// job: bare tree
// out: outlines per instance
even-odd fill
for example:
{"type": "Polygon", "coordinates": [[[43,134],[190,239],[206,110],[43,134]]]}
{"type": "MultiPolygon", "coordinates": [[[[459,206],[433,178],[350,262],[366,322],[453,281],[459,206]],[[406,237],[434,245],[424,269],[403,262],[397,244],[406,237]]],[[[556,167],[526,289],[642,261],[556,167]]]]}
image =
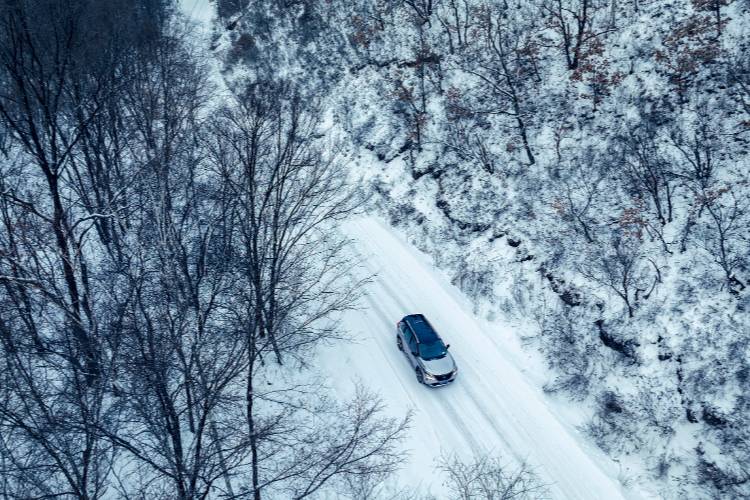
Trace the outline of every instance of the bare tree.
{"type": "Polygon", "coordinates": [[[623,169],[624,178],[632,192],[650,200],[656,217],[660,225],[665,225],[673,220],[673,204],[674,192],[676,187],[674,181],[675,176],[668,160],[662,153],[657,140],[657,131],[651,126],[648,125],[632,129],[618,138],[623,169]]]}
{"type": "Polygon", "coordinates": [[[613,30],[612,26],[598,30],[594,18],[607,6],[599,0],[547,0],[542,5],[542,11],[548,16],[551,27],[560,35],[560,44],[569,70],[575,70],[579,65],[584,48],[590,41],[613,30]]]}
{"type": "Polygon", "coordinates": [[[701,218],[708,198],[705,194],[714,188],[716,181],[716,174],[723,165],[721,140],[713,130],[712,124],[704,117],[708,114],[703,114],[699,121],[688,133],[678,128],[670,133],[670,141],[677,153],[679,161],[673,162],[680,166],[672,173],[676,179],[692,196],[692,202],[687,214],[681,237],[680,251],[685,252],[694,227],[701,218]]]}
{"type": "MultiPolygon", "coordinates": [[[[119,410],[108,397],[114,377],[123,317],[122,300],[129,295],[127,286],[120,289],[115,265],[100,253],[109,240],[104,233],[91,230],[102,221],[116,216],[105,203],[87,203],[78,183],[84,170],[75,167],[85,163],[84,137],[105,122],[103,107],[113,101],[128,44],[144,34],[135,21],[129,38],[107,21],[115,16],[125,25],[139,15],[127,2],[102,3],[86,1],[28,0],[4,3],[0,10],[0,123],[9,144],[2,148],[3,161],[0,165],[0,309],[0,349],[5,377],[0,407],[1,449],[5,490],[22,497],[71,495],[80,498],[99,498],[107,489],[108,475],[117,450],[101,436],[100,429],[114,430],[120,420],[119,410]]],[[[106,179],[98,180],[96,187],[115,190],[106,179]]]]}
{"type": "MultiPolygon", "coordinates": [[[[104,396],[108,388],[104,382],[93,384],[80,372],[70,368],[69,360],[74,354],[70,339],[49,337],[48,331],[61,325],[38,319],[29,324],[30,317],[50,314],[49,308],[30,298],[25,288],[30,284],[3,278],[4,297],[0,322],[0,352],[2,356],[2,387],[0,393],[0,453],[4,465],[2,473],[5,493],[12,497],[38,497],[68,495],[84,499],[100,497],[106,489],[107,472],[114,458],[114,451],[96,432],[97,427],[107,425],[118,416],[104,396]],[[20,316],[27,305],[26,318],[20,316]]],[[[101,366],[109,373],[112,367],[108,363],[101,366]]]]}
{"type": "Polygon", "coordinates": [[[491,140],[479,131],[475,121],[463,119],[460,115],[464,115],[461,104],[457,102],[458,106],[450,112],[457,111],[457,115],[448,121],[447,126],[449,133],[446,138],[445,146],[461,160],[480,167],[490,174],[496,173],[501,167],[499,155],[492,147],[491,140]]]}
{"type": "Polygon", "coordinates": [[[256,385],[258,375],[267,354],[272,354],[280,365],[287,356],[305,362],[301,354],[321,340],[337,336],[330,316],[352,306],[359,285],[348,280],[352,265],[344,251],[347,242],[336,234],[335,223],[352,213],[357,205],[357,197],[346,185],[346,178],[336,157],[322,150],[325,145],[318,135],[320,116],[315,110],[306,109],[301,100],[287,86],[266,83],[251,86],[233,109],[224,109],[213,122],[211,139],[207,144],[215,170],[234,204],[237,248],[235,261],[244,285],[243,292],[238,295],[238,308],[247,311],[239,327],[245,332],[247,349],[245,401],[247,432],[251,456],[252,490],[255,499],[260,499],[263,486],[261,471],[263,424],[258,408],[264,398],[256,385]]]}
{"type": "Polygon", "coordinates": [[[449,53],[453,54],[464,47],[469,43],[472,30],[474,26],[474,16],[473,11],[475,8],[469,0],[443,0],[437,3],[436,16],[448,41],[449,53]]]}
{"type": "Polygon", "coordinates": [[[749,215],[747,200],[737,197],[734,190],[731,186],[723,186],[704,192],[707,224],[707,230],[705,234],[704,247],[723,271],[725,282],[730,292],[735,294],[745,289],[746,283],[738,276],[738,272],[747,273],[747,244],[750,237],[747,231],[749,215]]]}
{"type": "Polygon", "coordinates": [[[729,4],[732,0],[693,0],[692,3],[694,8],[698,11],[705,11],[710,13],[714,18],[717,38],[721,36],[722,32],[722,27],[725,22],[722,18],[721,8],[729,4]]]}
{"type": "Polygon", "coordinates": [[[728,91],[744,112],[745,120],[740,122],[739,126],[741,132],[746,132],[750,125],[750,92],[750,56],[747,51],[740,49],[737,54],[727,58],[726,66],[729,82],[728,91]]]}
{"type": "Polygon", "coordinates": [[[487,8],[479,12],[477,23],[481,27],[482,37],[473,46],[473,54],[461,62],[461,69],[477,78],[478,82],[471,101],[463,105],[468,114],[506,117],[510,118],[521,142],[529,165],[533,165],[535,160],[528,137],[528,121],[531,115],[531,101],[529,93],[533,86],[535,66],[533,51],[527,50],[531,34],[528,26],[521,26],[510,19],[506,9],[500,7],[496,9],[487,8]]]}
{"type": "MultiPolygon", "coordinates": [[[[63,279],[63,286],[58,296],[83,364],[81,368],[91,382],[98,376],[100,367],[95,324],[86,274],[87,264],[83,246],[82,215],[76,212],[65,193],[67,171],[73,151],[83,134],[85,126],[100,109],[95,105],[88,107],[88,116],[83,117],[83,127],[75,126],[75,110],[72,97],[76,74],[83,63],[79,47],[84,44],[84,3],[76,3],[71,10],[60,2],[50,1],[26,2],[4,6],[1,10],[3,39],[0,43],[0,62],[5,92],[0,100],[0,116],[30,160],[26,174],[40,179],[45,185],[44,198],[35,203],[22,199],[12,190],[4,189],[5,199],[32,213],[54,236],[48,257],[55,258],[48,272],[59,272],[63,279]],[[48,17],[56,22],[36,24],[36,16],[48,17]],[[50,14],[41,14],[45,9],[50,9],[50,14]]],[[[89,103],[97,102],[103,89],[97,88],[85,96],[89,103]]]]}
{"type": "Polygon", "coordinates": [[[438,466],[447,475],[444,483],[451,492],[454,498],[464,500],[529,500],[546,498],[547,491],[545,486],[527,463],[523,462],[517,465],[511,463],[505,464],[499,458],[485,454],[476,457],[470,462],[463,461],[456,456],[441,457],[438,466]]]}
{"type": "Polygon", "coordinates": [[[398,446],[409,424],[410,414],[400,419],[382,416],[384,406],[379,398],[358,385],[351,400],[344,403],[338,403],[316,396],[309,404],[286,416],[287,430],[292,432],[277,433],[271,441],[266,443],[266,450],[272,444],[275,450],[273,459],[265,465],[267,478],[264,482],[264,488],[273,488],[296,500],[308,498],[327,491],[335,491],[355,478],[374,478],[382,480],[386,478],[400,466],[404,457],[398,446]]]}
{"type": "Polygon", "coordinates": [[[638,245],[631,236],[616,234],[611,241],[611,245],[605,253],[595,253],[584,265],[579,265],[578,270],[582,275],[596,283],[614,291],[616,295],[622,299],[628,311],[628,316],[632,318],[641,294],[647,291],[647,267],[643,262],[643,258],[638,249],[638,245]]]}
{"type": "Polygon", "coordinates": [[[596,227],[598,223],[594,211],[602,197],[603,188],[602,184],[608,173],[604,160],[589,149],[582,154],[566,161],[556,169],[561,185],[561,195],[556,198],[553,207],[560,216],[574,227],[577,231],[581,231],[587,243],[594,243],[597,238],[596,227]]]}
{"type": "Polygon", "coordinates": [[[114,469],[119,481],[118,489],[123,496],[169,497],[182,499],[203,498],[219,489],[232,493],[231,473],[245,463],[246,451],[242,437],[233,430],[242,417],[238,404],[240,377],[246,366],[244,335],[232,320],[237,283],[232,262],[233,211],[222,187],[200,150],[202,121],[209,109],[207,70],[191,53],[181,24],[169,24],[160,42],[151,48],[150,57],[133,60],[119,102],[131,125],[126,140],[127,159],[139,168],[127,191],[127,219],[122,231],[122,252],[127,258],[122,272],[131,292],[124,311],[122,352],[113,398],[128,420],[115,432],[100,428],[100,432],[125,457],[114,469]]]}
{"type": "Polygon", "coordinates": [[[433,13],[433,0],[402,0],[404,5],[408,7],[414,15],[420,24],[426,24],[430,22],[430,19],[433,13]]]}
{"type": "MultiPolygon", "coordinates": [[[[264,491],[279,491],[298,499],[321,494],[345,481],[385,479],[403,460],[398,444],[409,420],[384,417],[382,402],[362,388],[345,404],[326,399],[320,386],[289,383],[271,371],[283,362],[287,371],[307,366],[307,354],[322,340],[340,337],[335,315],[354,304],[361,282],[350,276],[353,264],[336,224],[353,213],[362,200],[348,187],[344,165],[323,135],[320,112],[285,85],[259,84],[218,111],[212,108],[206,73],[164,1],[18,0],[0,6],[0,345],[0,495],[7,497],[68,497],[93,499],[105,496],[194,499],[215,496],[260,498],[264,491]]],[[[430,21],[431,2],[413,3],[430,21]]]]}
{"type": "Polygon", "coordinates": [[[321,328],[319,321],[332,313],[347,308],[357,296],[349,293],[353,285],[348,285],[339,293],[333,293],[337,285],[342,284],[353,265],[343,251],[346,241],[335,234],[335,223],[352,214],[359,204],[357,194],[346,187],[346,177],[335,154],[324,153],[325,142],[318,137],[319,114],[305,110],[299,97],[283,100],[286,88],[254,87],[238,104],[238,110],[225,109],[213,124],[214,140],[209,146],[218,175],[236,201],[238,236],[241,252],[237,259],[251,288],[247,299],[255,312],[253,327],[261,338],[267,337],[277,361],[282,363],[284,351],[291,353],[332,333],[330,327],[321,328]]]}

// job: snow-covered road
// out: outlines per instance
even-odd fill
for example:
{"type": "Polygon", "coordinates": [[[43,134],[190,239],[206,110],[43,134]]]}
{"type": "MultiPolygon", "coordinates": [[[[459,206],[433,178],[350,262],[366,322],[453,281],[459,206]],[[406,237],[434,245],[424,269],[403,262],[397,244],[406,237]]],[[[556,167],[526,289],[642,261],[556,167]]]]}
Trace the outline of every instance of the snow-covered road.
{"type": "Polygon", "coordinates": [[[431,264],[429,258],[417,251],[377,218],[367,217],[348,222],[343,229],[355,242],[356,251],[368,272],[375,275],[360,309],[346,314],[343,323],[356,342],[333,347],[323,353],[324,363],[333,385],[343,390],[357,379],[380,393],[392,414],[403,415],[409,408],[415,412],[406,445],[411,451],[410,461],[398,477],[403,484],[439,495],[443,488],[433,460],[443,453],[456,453],[465,457],[480,451],[493,452],[509,462],[526,460],[548,486],[551,498],[609,500],[638,497],[634,492],[624,490],[617,481],[615,465],[573,429],[563,423],[554,415],[541,390],[526,379],[503,344],[514,334],[505,326],[490,330],[474,318],[468,301],[431,264]],[[450,346],[459,367],[457,382],[444,388],[432,389],[419,385],[406,360],[395,346],[395,323],[405,314],[423,312],[450,346]]]}

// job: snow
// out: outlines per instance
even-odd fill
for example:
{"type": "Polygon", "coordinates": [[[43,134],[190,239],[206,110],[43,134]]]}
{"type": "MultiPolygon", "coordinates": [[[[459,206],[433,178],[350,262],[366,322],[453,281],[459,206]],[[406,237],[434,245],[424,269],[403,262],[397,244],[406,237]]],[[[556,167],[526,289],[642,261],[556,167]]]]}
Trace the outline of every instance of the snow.
{"type": "Polygon", "coordinates": [[[527,381],[527,377],[515,363],[524,357],[518,353],[514,333],[508,325],[498,321],[491,323],[482,322],[473,317],[471,304],[431,263],[428,257],[414,249],[389,227],[373,216],[349,221],[344,228],[364,266],[363,272],[372,274],[361,309],[347,313],[343,321],[354,342],[332,346],[321,353],[321,364],[329,374],[329,383],[342,393],[350,391],[356,381],[362,381],[380,394],[394,416],[413,409],[414,417],[405,446],[412,452],[398,479],[405,485],[439,494],[442,481],[434,459],[455,453],[466,459],[476,452],[490,452],[507,461],[527,461],[547,485],[551,498],[596,499],[641,498],[638,492],[626,490],[617,482],[617,466],[572,428],[558,419],[542,391],[527,381]],[[418,384],[407,361],[395,346],[395,323],[405,315],[418,312],[425,314],[451,348],[459,368],[456,383],[439,389],[431,389],[418,384]]]}
{"type": "Polygon", "coordinates": [[[185,15],[203,29],[210,30],[210,26],[214,15],[214,6],[207,0],[179,0],[179,8],[185,15]]]}
{"type": "MultiPolygon", "coordinates": [[[[515,252],[497,239],[498,250],[483,250],[479,238],[463,249],[472,261],[471,270],[491,274],[500,269],[506,276],[491,279],[495,298],[502,299],[504,317],[490,322],[477,319],[473,312],[479,305],[468,301],[432,264],[431,259],[410,246],[401,236],[375,218],[361,218],[346,225],[345,231],[354,240],[366,273],[375,274],[360,310],[347,313],[343,324],[355,341],[327,347],[319,360],[342,399],[359,379],[382,395],[394,417],[413,409],[414,419],[406,446],[412,453],[398,479],[403,485],[439,493],[442,479],[434,461],[443,454],[457,453],[466,457],[483,450],[498,454],[505,460],[527,460],[549,486],[550,497],[611,499],[647,496],[645,492],[622,488],[620,482],[644,488],[653,478],[628,468],[639,456],[612,450],[621,461],[617,464],[575,429],[591,418],[591,402],[568,403],[544,394],[540,388],[551,376],[539,360],[521,349],[518,340],[534,333],[529,314],[512,294],[520,289],[533,296],[538,289],[524,286],[536,278],[536,267],[509,269],[501,262],[490,267],[487,260],[502,252],[515,252]],[[459,377],[455,384],[434,391],[418,385],[403,355],[395,348],[395,324],[405,313],[424,312],[443,335],[459,365],[459,377]],[[510,318],[526,323],[511,325],[510,318]]],[[[368,157],[358,166],[388,188],[393,200],[407,199],[430,223],[440,226],[435,201],[440,193],[427,177],[411,183],[413,170],[402,156],[392,157],[399,145],[388,113],[382,113],[383,88],[372,83],[380,78],[372,68],[364,68],[352,79],[343,79],[337,93],[344,103],[338,114],[329,108],[324,128],[333,128],[336,121],[366,136],[370,146],[389,161],[379,163],[368,157]]],[[[630,95],[645,92],[656,95],[665,92],[663,78],[637,57],[635,74],[627,75],[616,91],[617,115],[634,122],[638,116],[630,95]]],[[[214,7],[208,0],[180,0],[179,5],[186,17],[200,27],[198,34],[218,57],[230,46],[229,32],[214,33],[215,39],[210,39],[214,7]]],[[[611,50],[610,57],[624,74],[633,52],[650,48],[658,31],[641,29],[650,23],[635,23],[622,29],[618,47],[611,50]]],[[[623,377],[622,370],[611,367],[600,379],[604,387],[615,387],[635,400],[639,389],[661,401],[669,401],[669,395],[623,377]]],[[[694,424],[676,423],[677,436],[664,446],[678,457],[689,455],[695,446],[694,424]]],[[[553,127],[541,125],[532,139],[539,164],[552,164],[553,127]]],[[[670,375],[659,372],[659,351],[647,343],[641,355],[651,363],[643,370],[644,380],[670,386],[670,375]]],[[[671,353],[681,341],[680,331],[702,320],[686,317],[679,321],[659,321],[670,332],[665,341],[671,353]]],[[[429,248],[436,262],[448,261],[455,252],[455,242],[447,237],[418,246],[429,248]]],[[[242,67],[221,74],[219,58],[211,62],[214,83],[224,91],[226,81],[241,81],[242,67]]],[[[585,132],[585,140],[572,131],[562,143],[566,148],[601,140],[598,135],[585,132]]],[[[557,273],[583,290],[587,286],[573,274],[557,268],[557,273]]],[[[685,481],[686,471],[674,465],[670,480],[679,485],[685,481]]],[[[557,68],[558,74],[547,79],[556,86],[567,79],[567,69],[557,68]]],[[[652,463],[660,444],[652,444],[644,457],[652,463]]],[[[463,201],[461,194],[447,198],[453,209],[463,201]]],[[[464,89],[459,75],[449,76],[451,82],[464,89]]],[[[513,196],[513,189],[494,189],[505,197],[513,196]]],[[[489,192],[488,188],[472,185],[470,192],[489,192]]],[[[712,403],[717,406],[730,399],[734,392],[712,403]]],[[[471,207],[467,218],[479,217],[480,212],[471,207]]],[[[652,343],[656,330],[643,329],[652,343]]],[[[589,112],[586,103],[573,117],[589,112]]],[[[540,305],[530,300],[526,308],[535,309],[540,305]]],[[[523,228],[508,224],[523,237],[523,228]]],[[[409,43],[395,43],[397,49],[408,47],[409,43]]],[[[436,119],[442,114],[429,106],[436,119]]],[[[673,279],[664,267],[666,282],[673,279]]],[[[665,282],[665,294],[674,287],[665,282]]],[[[477,171],[470,181],[477,185],[477,171]]],[[[643,10],[644,20],[652,14],[643,10]]],[[[287,71],[285,62],[278,71],[287,71]]]]}

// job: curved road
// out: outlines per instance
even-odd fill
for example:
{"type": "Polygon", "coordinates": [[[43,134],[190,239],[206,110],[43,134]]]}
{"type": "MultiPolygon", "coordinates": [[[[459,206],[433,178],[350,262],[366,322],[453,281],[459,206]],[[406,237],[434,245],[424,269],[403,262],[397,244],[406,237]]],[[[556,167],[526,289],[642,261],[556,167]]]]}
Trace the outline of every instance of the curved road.
{"type": "Polygon", "coordinates": [[[472,315],[467,301],[431,264],[429,260],[376,218],[368,217],[348,222],[343,229],[355,243],[356,258],[361,259],[363,271],[374,275],[360,309],[345,314],[344,325],[356,342],[348,345],[338,345],[323,353],[323,362],[333,384],[344,390],[358,379],[379,393],[393,415],[402,415],[411,408],[415,414],[406,444],[411,453],[409,462],[399,476],[403,484],[439,495],[443,490],[439,473],[434,469],[434,460],[442,454],[458,454],[467,458],[478,452],[490,452],[510,463],[526,460],[546,484],[551,498],[611,500],[639,497],[635,492],[623,489],[615,479],[616,469],[613,463],[575,431],[560,422],[548,406],[540,389],[529,383],[501,349],[503,337],[514,335],[506,329],[484,331],[472,315]],[[407,361],[395,346],[395,324],[404,314],[423,312],[450,346],[459,368],[458,379],[451,385],[436,389],[419,386],[407,361]]]}

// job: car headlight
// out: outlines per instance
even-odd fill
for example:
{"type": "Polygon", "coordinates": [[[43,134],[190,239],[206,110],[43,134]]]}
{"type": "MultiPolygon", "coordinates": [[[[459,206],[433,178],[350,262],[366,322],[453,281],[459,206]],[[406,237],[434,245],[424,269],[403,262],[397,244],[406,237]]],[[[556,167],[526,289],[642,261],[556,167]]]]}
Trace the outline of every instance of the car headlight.
{"type": "Polygon", "coordinates": [[[434,375],[427,372],[424,372],[424,378],[427,380],[436,380],[436,378],[434,375]]]}

